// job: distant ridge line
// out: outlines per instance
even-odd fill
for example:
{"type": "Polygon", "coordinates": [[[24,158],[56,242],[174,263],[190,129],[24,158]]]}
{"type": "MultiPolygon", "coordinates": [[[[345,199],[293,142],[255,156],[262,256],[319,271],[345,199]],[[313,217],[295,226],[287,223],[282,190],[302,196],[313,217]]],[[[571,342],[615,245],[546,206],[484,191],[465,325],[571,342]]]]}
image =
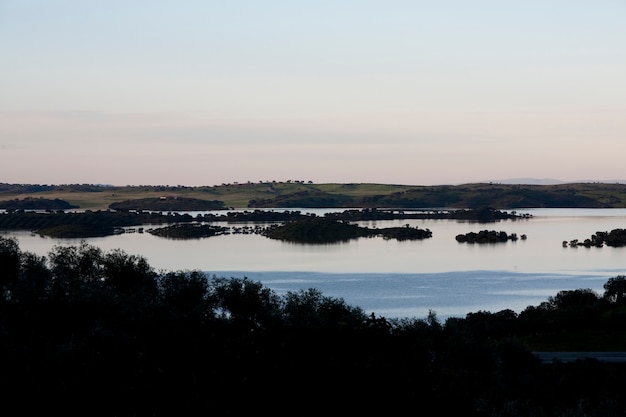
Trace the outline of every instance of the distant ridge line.
{"type": "Polygon", "coordinates": [[[626,180],[586,180],[566,181],[557,179],[547,178],[509,178],[511,179],[495,180],[484,181],[491,183],[508,184],[531,185],[553,185],[573,183],[607,183],[611,184],[620,183],[626,183],[626,180]]]}

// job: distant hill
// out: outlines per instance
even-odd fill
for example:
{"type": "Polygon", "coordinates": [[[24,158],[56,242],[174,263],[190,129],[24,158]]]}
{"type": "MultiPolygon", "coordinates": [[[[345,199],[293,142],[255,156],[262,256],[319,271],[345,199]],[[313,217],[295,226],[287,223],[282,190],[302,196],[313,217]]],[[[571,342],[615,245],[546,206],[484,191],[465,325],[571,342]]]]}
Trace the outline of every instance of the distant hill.
{"type": "Polygon", "coordinates": [[[510,179],[505,181],[493,181],[458,185],[428,186],[361,183],[331,183],[271,182],[199,187],[132,186],[108,188],[84,185],[38,186],[0,185],[0,201],[33,199],[40,198],[61,200],[85,210],[113,209],[158,210],[202,210],[238,208],[387,208],[409,209],[414,208],[476,208],[491,207],[500,209],[541,207],[566,208],[626,208],[626,182],[621,181],[604,182],[595,181],[571,183],[541,184],[536,182],[558,181],[546,179],[510,179]]]}
{"type": "Polygon", "coordinates": [[[507,184],[530,185],[553,185],[573,183],[603,183],[612,184],[619,183],[621,184],[626,183],[626,180],[586,180],[566,181],[557,179],[549,178],[511,178],[507,179],[486,181],[484,181],[490,183],[507,184]]]}
{"type": "Polygon", "coordinates": [[[567,182],[565,181],[549,178],[511,178],[509,179],[486,181],[487,182],[502,184],[508,184],[531,185],[552,185],[563,184],[567,182]]]}

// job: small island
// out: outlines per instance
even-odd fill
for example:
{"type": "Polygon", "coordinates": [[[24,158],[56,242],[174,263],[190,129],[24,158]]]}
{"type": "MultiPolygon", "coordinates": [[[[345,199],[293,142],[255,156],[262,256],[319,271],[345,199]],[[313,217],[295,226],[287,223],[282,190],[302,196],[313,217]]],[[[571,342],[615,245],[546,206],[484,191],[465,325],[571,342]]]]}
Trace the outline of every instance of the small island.
{"type": "Polygon", "coordinates": [[[581,246],[588,247],[603,247],[604,245],[612,247],[621,247],[626,246],[626,229],[619,228],[609,231],[611,232],[602,231],[598,231],[582,241],[578,239],[573,239],[569,241],[564,240],[562,243],[563,247],[577,247],[581,246]]]}
{"type": "MultiPolygon", "coordinates": [[[[475,243],[479,244],[490,243],[500,243],[510,241],[508,240],[515,241],[519,239],[516,233],[509,234],[504,231],[486,230],[482,230],[478,232],[470,232],[463,234],[459,234],[454,238],[460,243],[469,243],[473,244],[475,243]]],[[[520,239],[524,240],[526,239],[526,235],[522,235],[520,239]]]]}
{"type": "Polygon", "coordinates": [[[181,223],[148,230],[149,233],[155,236],[164,237],[174,239],[197,239],[226,234],[227,234],[230,228],[199,223],[181,223]]]}
{"type": "Polygon", "coordinates": [[[298,243],[332,243],[343,242],[362,237],[370,237],[381,236],[386,239],[409,240],[416,240],[432,237],[432,232],[428,229],[413,228],[408,226],[378,229],[374,229],[363,227],[343,221],[327,218],[313,216],[309,216],[302,219],[285,223],[281,225],[272,225],[264,229],[261,233],[265,236],[269,238],[298,243]]]}

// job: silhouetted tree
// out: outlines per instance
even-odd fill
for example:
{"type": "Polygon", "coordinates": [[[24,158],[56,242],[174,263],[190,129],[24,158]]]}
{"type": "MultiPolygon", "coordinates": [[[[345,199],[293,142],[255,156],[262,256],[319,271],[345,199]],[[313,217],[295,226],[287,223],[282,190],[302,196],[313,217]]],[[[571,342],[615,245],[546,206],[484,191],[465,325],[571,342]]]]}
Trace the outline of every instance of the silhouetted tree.
{"type": "Polygon", "coordinates": [[[103,255],[102,250],[83,241],[78,245],[70,245],[66,246],[56,245],[48,252],[48,258],[52,275],[52,281],[51,286],[54,297],[63,298],[68,298],[79,297],[85,283],[99,283],[103,277],[102,262],[103,255]]]}
{"type": "Polygon", "coordinates": [[[273,323],[280,316],[281,308],[280,298],[271,289],[264,287],[261,283],[244,278],[228,278],[214,276],[211,280],[209,295],[212,304],[216,306],[216,313],[234,323],[247,325],[253,328],[261,328],[273,323]]]}
{"type": "Polygon", "coordinates": [[[552,305],[555,309],[564,310],[574,310],[588,307],[592,307],[598,302],[599,298],[598,294],[594,291],[590,289],[576,289],[574,290],[566,290],[560,291],[554,296],[548,297],[548,303],[552,305]]]}
{"type": "Polygon", "coordinates": [[[47,261],[45,256],[39,256],[30,252],[23,252],[21,258],[21,262],[19,278],[17,283],[13,291],[12,297],[19,301],[27,304],[37,301],[42,301],[48,298],[50,294],[49,291],[52,278],[52,274],[46,263],[47,261]]]}
{"type": "Polygon", "coordinates": [[[606,282],[603,287],[605,291],[603,295],[605,299],[618,304],[622,304],[626,299],[626,276],[622,275],[618,275],[618,276],[610,278],[606,282]]]}
{"type": "Polygon", "coordinates": [[[361,325],[366,321],[367,316],[362,309],[347,305],[343,299],[324,296],[319,290],[312,288],[307,290],[293,291],[288,292],[284,297],[284,305],[283,309],[284,319],[287,324],[291,326],[309,328],[330,328],[343,326],[353,328],[361,325]]]}
{"type": "Polygon", "coordinates": [[[119,249],[115,249],[105,254],[101,260],[101,264],[103,281],[121,294],[148,297],[152,297],[156,295],[157,285],[156,279],[157,275],[144,256],[130,255],[119,249]]]}
{"type": "Polygon", "coordinates": [[[200,271],[172,271],[165,274],[158,279],[159,285],[160,302],[169,315],[181,319],[202,318],[209,314],[212,310],[209,300],[209,283],[206,275],[200,271]]]}
{"type": "Polygon", "coordinates": [[[10,293],[17,282],[20,270],[21,256],[22,254],[16,238],[7,238],[0,236],[0,289],[2,297],[11,297],[10,293]]]}
{"type": "Polygon", "coordinates": [[[494,313],[481,311],[440,322],[433,310],[423,319],[387,320],[312,289],[278,295],[258,282],[243,278],[210,278],[200,271],[154,272],[145,259],[116,250],[105,252],[85,244],[53,248],[47,258],[20,251],[16,241],[0,238],[0,273],[3,295],[0,299],[0,391],[6,411],[18,407],[22,415],[63,412],[65,416],[154,416],[268,413],[291,416],[295,409],[276,403],[278,395],[316,415],[334,411],[364,415],[378,410],[395,416],[413,407],[438,410],[440,414],[488,417],[503,416],[623,416],[626,405],[622,390],[626,382],[626,368],[619,364],[604,364],[594,360],[543,364],[530,352],[529,347],[588,347],[603,337],[623,350],[623,306],[614,301],[624,297],[624,276],[608,280],[604,298],[587,289],[562,291],[537,306],[530,306],[518,315],[509,309],[494,313]]]}

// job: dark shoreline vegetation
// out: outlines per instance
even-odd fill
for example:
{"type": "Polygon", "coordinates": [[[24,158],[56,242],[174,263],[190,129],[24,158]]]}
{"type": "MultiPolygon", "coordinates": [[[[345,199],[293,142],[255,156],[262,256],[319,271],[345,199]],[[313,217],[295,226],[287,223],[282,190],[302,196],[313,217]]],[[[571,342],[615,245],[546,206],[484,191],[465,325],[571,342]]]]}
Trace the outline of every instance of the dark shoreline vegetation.
{"type": "MultiPolygon", "coordinates": [[[[349,222],[366,221],[414,219],[448,219],[482,224],[498,222],[502,220],[527,220],[533,218],[529,214],[496,210],[491,208],[442,210],[438,209],[407,210],[366,208],[361,210],[353,209],[326,213],[322,216],[303,214],[300,210],[288,211],[261,210],[227,211],[221,214],[198,214],[194,216],[184,212],[160,212],[125,210],[83,211],[48,210],[28,211],[23,209],[9,210],[0,214],[0,230],[27,230],[38,235],[59,238],[80,238],[99,237],[132,232],[147,232],[160,237],[175,239],[196,239],[229,234],[260,234],[269,238],[301,243],[318,244],[343,242],[361,237],[380,237],[399,240],[417,240],[432,237],[432,230],[415,227],[370,228],[358,226],[349,222]],[[211,225],[215,222],[225,222],[233,225],[229,227],[211,225]],[[252,227],[245,223],[258,223],[252,227]]],[[[575,239],[562,241],[563,246],[580,247],[626,246],[626,229],[619,228],[609,231],[598,231],[584,240],[575,239]]],[[[494,243],[527,239],[527,235],[491,230],[481,230],[456,236],[456,240],[461,243],[494,243]]]]}
{"type": "Polygon", "coordinates": [[[362,237],[381,236],[386,239],[410,240],[432,237],[432,231],[411,227],[401,227],[374,229],[358,226],[348,222],[379,220],[429,218],[480,222],[495,222],[504,219],[529,219],[528,215],[505,212],[488,208],[472,210],[422,210],[407,212],[400,210],[380,210],[376,209],[350,210],[333,213],[326,213],[323,217],[298,211],[285,211],[281,212],[262,210],[235,212],[228,211],[223,214],[204,213],[193,216],[187,213],[170,213],[139,211],[99,211],[71,212],[59,211],[38,212],[19,210],[12,210],[0,215],[0,230],[28,230],[40,235],[61,238],[79,238],[96,237],[124,233],[129,229],[134,232],[138,227],[154,235],[180,239],[186,238],[190,239],[214,236],[229,233],[258,233],[270,238],[305,243],[332,243],[362,237]],[[243,224],[251,222],[266,223],[265,227],[260,226],[252,227],[238,225],[228,228],[210,225],[214,222],[226,222],[232,224],[243,224]]]}
{"type": "Polygon", "coordinates": [[[479,311],[441,322],[434,311],[422,318],[388,319],[347,304],[343,299],[328,297],[313,288],[279,295],[258,282],[246,278],[209,276],[197,270],[155,271],[144,258],[117,250],[107,252],[87,244],[56,246],[45,257],[22,251],[14,238],[0,237],[0,355],[3,373],[0,383],[4,406],[26,415],[59,412],[71,416],[162,416],[259,413],[317,415],[330,412],[398,414],[412,409],[437,410],[440,415],[564,417],[575,416],[607,417],[624,415],[626,404],[623,389],[626,379],[626,363],[606,363],[590,357],[571,361],[542,361],[533,351],[626,351],[626,277],[619,275],[607,280],[603,295],[587,289],[561,291],[539,304],[520,311],[479,311]]]}
{"type": "Polygon", "coordinates": [[[68,238],[98,237],[123,233],[125,228],[146,225],[162,225],[176,223],[184,223],[193,221],[193,217],[186,214],[171,213],[167,214],[147,212],[113,211],[109,210],[103,211],[88,211],[84,212],[68,211],[53,211],[41,212],[19,210],[0,213],[0,230],[28,230],[44,236],[68,238]]]}

